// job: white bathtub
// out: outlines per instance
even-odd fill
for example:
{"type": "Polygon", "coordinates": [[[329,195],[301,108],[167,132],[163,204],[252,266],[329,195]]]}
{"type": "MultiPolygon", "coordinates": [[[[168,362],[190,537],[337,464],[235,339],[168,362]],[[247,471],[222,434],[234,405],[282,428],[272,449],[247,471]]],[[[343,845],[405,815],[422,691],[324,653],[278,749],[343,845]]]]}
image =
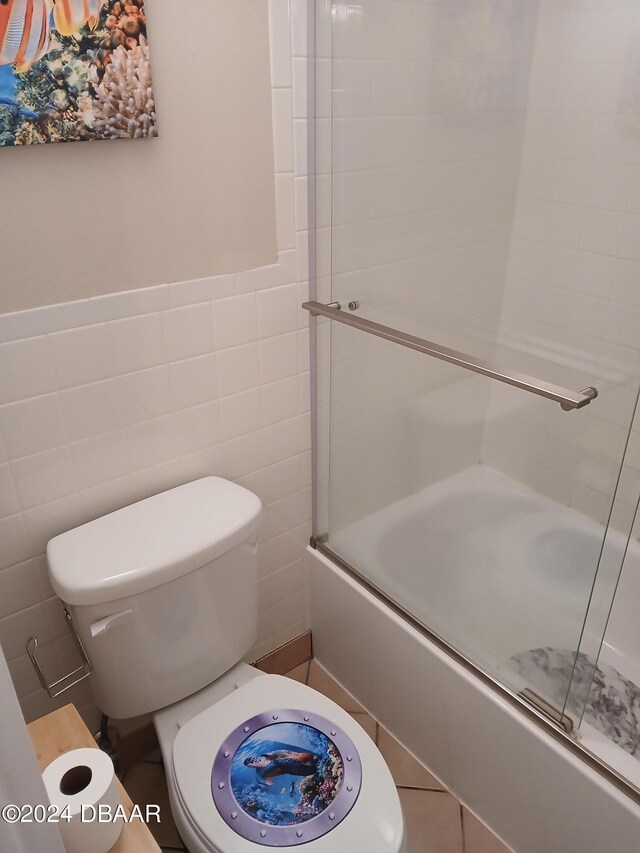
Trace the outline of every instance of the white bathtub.
{"type": "MultiPolygon", "coordinates": [[[[636,852],[640,846],[640,807],[442,651],[371,593],[316,551],[309,549],[312,627],[316,657],[448,787],[518,853],[599,853],[636,852]]],[[[333,535],[328,545],[411,612],[473,660],[517,689],[525,685],[510,661],[512,655],[542,646],[576,649],[603,536],[602,526],[533,492],[492,470],[480,466],[407,499],[333,535]]],[[[602,657],[633,680],[637,678],[639,651],[637,605],[640,598],[640,562],[637,545],[628,554],[602,657]]],[[[583,743],[640,786],[640,763],[586,724],[582,730],[583,743]]],[[[600,574],[609,590],[624,550],[624,536],[610,533],[600,574]]],[[[597,632],[585,640],[589,651],[597,651],[597,632]]],[[[604,609],[586,628],[596,628],[604,619],[604,609]]]]}
{"type": "MultiPolygon", "coordinates": [[[[596,572],[610,592],[624,558],[626,539],[621,533],[609,532],[602,565],[598,566],[605,528],[578,512],[541,495],[488,466],[476,466],[409,497],[331,535],[330,547],[424,623],[474,659],[494,671],[506,665],[513,654],[542,646],[577,649],[596,572]]],[[[608,630],[608,641],[619,666],[637,670],[640,659],[640,636],[622,628],[635,628],[639,620],[621,611],[608,630]]],[[[640,552],[636,542],[627,555],[625,585],[639,576],[640,552]]],[[[583,638],[583,645],[591,651],[597,649],[601,633],[583,638]]],[[[601,606],[607,608],[610,597],[601,606]]]]}

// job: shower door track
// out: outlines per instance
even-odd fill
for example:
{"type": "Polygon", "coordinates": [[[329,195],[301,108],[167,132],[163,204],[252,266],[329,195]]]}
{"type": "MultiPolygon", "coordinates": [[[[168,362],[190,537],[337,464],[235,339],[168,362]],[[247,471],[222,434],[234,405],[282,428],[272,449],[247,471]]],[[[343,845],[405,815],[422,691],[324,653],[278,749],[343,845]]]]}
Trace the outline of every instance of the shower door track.
{"type": "Polygon", "coordinates": [[[525,696],[514,693],[452,646],[438,634],[411,615],[353,566],[335,553],[319,537],[311,536],[310,545],[330,560],[378,600],[406,622],[416,631],[520,712],[532,722],[568,749],[577,757],[640,806],[640,790],[594,754],[582,746],[567,733],[563,725],[545,713],[525,696]]]}

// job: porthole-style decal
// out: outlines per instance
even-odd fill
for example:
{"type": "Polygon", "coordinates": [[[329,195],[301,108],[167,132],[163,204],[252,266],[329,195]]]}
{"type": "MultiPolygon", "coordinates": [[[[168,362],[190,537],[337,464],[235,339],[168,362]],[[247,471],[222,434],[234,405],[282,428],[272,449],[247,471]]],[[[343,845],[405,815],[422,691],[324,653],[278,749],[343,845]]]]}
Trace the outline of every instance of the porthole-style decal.
{"type": "Polygon", "coordinates": [[[296,710],[273,710],[256,716],[237,727],[224,741],[215,758],[211,778],[212,797],[219,813],[228,825],[243,838],[264,846],[282,847],[299,845],[318,839],[332,830],[349,814],[360,792],[362,771],[360,757],[351,739],[331,721],[311,712],[296,710]]]}

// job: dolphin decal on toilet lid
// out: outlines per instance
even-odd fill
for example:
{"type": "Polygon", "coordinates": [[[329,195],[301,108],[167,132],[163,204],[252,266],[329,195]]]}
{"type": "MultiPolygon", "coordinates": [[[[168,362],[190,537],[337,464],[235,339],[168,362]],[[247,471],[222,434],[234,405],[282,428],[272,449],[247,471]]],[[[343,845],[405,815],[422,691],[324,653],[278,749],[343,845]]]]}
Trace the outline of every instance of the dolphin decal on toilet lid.
{"type": "Polygon", "coordinates": [[[238,726],[224,741],[217,753],[212,770],[211,787],[214,803],[225,822],[242,837],[265,846],[290,846],[307,843],[328,833],[346,817],[356,801],[361,787],[361,761],[352,740],[332,722],[311,712],[277,709],[260,714],[238,726]]]}

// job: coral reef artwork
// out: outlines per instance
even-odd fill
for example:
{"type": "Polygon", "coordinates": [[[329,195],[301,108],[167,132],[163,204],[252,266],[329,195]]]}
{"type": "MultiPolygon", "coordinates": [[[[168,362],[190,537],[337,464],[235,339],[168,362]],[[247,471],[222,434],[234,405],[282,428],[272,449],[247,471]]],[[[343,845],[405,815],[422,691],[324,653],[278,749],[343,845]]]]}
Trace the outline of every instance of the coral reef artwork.
{"type": "Polygon", "coordinates": [[[0,0],[0,147],[61,142],[148,138],[157,136],[156,112],[148,46],[145,0],[0,0]]]}

